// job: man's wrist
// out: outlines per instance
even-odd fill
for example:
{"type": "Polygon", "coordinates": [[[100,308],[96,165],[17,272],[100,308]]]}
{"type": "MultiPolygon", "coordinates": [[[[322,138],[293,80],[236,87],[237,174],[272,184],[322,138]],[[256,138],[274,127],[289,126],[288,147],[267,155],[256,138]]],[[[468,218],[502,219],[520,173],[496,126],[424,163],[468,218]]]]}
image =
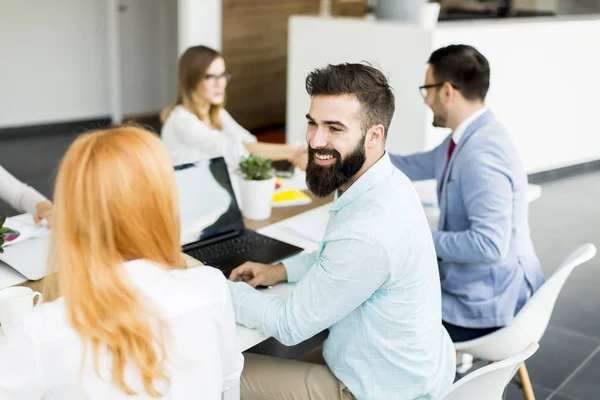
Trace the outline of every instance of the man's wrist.
{"type": "Polygon", "coordinates": [[[287,282],[287,272],[284,264],[283,263],[279,263],[274,266],[276,269],[277,274],[276,276],[277,278],[277,282],[287,282]]]}

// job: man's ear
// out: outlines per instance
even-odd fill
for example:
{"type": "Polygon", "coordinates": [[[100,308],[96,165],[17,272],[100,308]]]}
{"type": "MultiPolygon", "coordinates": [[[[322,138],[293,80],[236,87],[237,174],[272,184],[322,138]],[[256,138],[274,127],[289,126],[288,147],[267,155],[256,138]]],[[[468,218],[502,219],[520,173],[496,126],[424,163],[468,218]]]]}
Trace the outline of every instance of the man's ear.
{"type": "Polygon", "coordinates": [[[440,89],[440,97],[443,103],[447,103],[451,101],[456,96],[457,92],[457,91],[452,85],[450,82],[445,82],[443,86],[440,89]]]}
{"type": "Polygon", "coordinates": [[[366,142],[367,147],[375,147],[381,145],[385,140],[385,129],[383,125],[379,124],[371,127],[367,133],[366,142]]]}

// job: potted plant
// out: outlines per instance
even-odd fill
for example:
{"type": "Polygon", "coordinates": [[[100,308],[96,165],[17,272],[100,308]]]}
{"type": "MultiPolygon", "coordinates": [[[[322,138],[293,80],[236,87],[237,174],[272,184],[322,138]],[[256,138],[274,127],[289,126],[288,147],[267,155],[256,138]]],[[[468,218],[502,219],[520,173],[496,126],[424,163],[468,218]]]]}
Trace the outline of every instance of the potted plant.
{"type": "Polygon", "coordinates": [[[243,213],[246,218],[254,220],[262,220],[267,219],[271,216],[272,200],[275,188],[275,170],[270,160],[260,156],[251,155],[240,160],[238,171],[241,177],[240,182],[240,192],[242,208],[243,213]]]}

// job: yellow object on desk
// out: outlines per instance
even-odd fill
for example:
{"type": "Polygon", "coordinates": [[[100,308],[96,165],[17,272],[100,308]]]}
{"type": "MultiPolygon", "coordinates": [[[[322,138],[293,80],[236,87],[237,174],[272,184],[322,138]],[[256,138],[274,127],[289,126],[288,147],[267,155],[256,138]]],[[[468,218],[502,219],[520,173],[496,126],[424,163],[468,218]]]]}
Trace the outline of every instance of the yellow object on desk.
{"type": "Polygon", "coordinates": [[[303,205],[311,203],[311,199],[308,195],[298,190],[293,189],[289,190],[285,190],[274,193],[272,205],[274,207],[290,206],[299,205],[303,205]]]}

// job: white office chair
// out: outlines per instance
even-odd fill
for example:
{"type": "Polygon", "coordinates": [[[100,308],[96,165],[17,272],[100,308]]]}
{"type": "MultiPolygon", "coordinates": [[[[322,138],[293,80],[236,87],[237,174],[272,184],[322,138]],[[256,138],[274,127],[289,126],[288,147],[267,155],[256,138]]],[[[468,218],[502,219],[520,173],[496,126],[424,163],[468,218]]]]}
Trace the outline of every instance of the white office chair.
{"type": "Polygon", "coordinates": [[[440,400],[471,400],[492,399],[501,399],[506,387],[519,368],[521,364],[535,353],[539,347],[538,343],[531,343],[521,353],[490,365],[481,368],[473,372],[456,382],[445,394],[440,397],[440,400]]]}
{"type": "MultiPolygon", "coordinates": [[[[593,258],[596,253],[596,247],[589,243],[583,245],[569,255],[554,274],[544,283],[525,305],[516,316],[512,324],[485,336],[469,341],[455,343],[456,351],[470,354],[477,358],[489,361],[497,361],[505,359],[519,353],[531,343],[539,342],[547,327],[555,304],[562,287],[575,267],[593,258]]],[[[526,400],[534,400],[535,398],[525,363],[518,370],[526,400]]]]}

